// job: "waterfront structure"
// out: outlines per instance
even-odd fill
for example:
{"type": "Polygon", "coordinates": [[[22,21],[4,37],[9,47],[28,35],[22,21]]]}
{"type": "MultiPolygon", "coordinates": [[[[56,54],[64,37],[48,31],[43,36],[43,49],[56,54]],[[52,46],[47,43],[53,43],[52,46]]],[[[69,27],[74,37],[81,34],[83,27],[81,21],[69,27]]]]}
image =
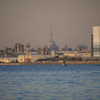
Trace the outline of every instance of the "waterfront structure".
{"type": "MultiPolygon", "coordinates": [[[[91,48],[92,48],[92,54],[91,54],[91,57],[93,55],[93,57],[100,57],[100,26],[95,26],[93,27],[93,44],[91,43],[91,48]]],[[[92,38],[92,36],[91,37],[92,38]]],[[[92,39],[91,39],[92,40],[92,39]]],[[[92,42],[92,41],[91,42],[92,42]]]]}
{"type": "Polygon", "coordinates": [[[63,56],[76,57],[91,57],[91,51],[78,52],[76,51],[57,51],[56,54],[64,53],[63,54],[65,55],[63,56]]]}
{"type": "Polygon", "coordinates": [[[51,55],[47,55],[50,53],[47,46],[45,44],[44,48],[39,48],[37,54],[36,52],[34,53],[30,52],[30,43],[28,41],[26,44],[27,51],[26,54],[28,55],[19,55],[18,58],[18,62],[34,62],[38,60],[38,59],[42,59],[51,58],[53,57],[51,55]]]}
{"type": "MultiPolygon", "coordinates": [[[[53,58],[53,56],[49,55],[45,55],[33,54],[35,55],[30,55],[31,61],[32,62],[34,62],[40,59],[42,59],[53,58]]],[[[25,55],[19,55],[18,58],[18,62],[27,62],[25,61],[26,57],[25,55]]]]}
{"type": "Polygon", "coordinates": [[[28,41],[26,44],[27,51],[26,54],[28,55],[19,55],[18,58],[18,62],[34,62],[38,60],[38,59],[42,59],[51,58],[53,57],[51,55],[47,55],[50,54],[50,52],[47,46],[45,44],[44,48],[39,48],[37,53],[35,52],[36,53],[30,52],[30,43],[28,41]]]}
{"type": "Polygon", "coordinates": [[[27,54],[25,57],[25,62],[31,62],[30,49],[30,42],[26,42],[27,54]]]}
{"type": "Polygon", "coordinates": [[[3,58],[5,57],[1,58],[0,57],[0,62],[3,63],[9,63],[14,62],[18,62],[18,58],[16,57],[11,57],[3,58]]]}
{"type": "Polygon", "coordinates": [[[19,55],[18,58],[18,62],[25,62],[25,55],[19,55]]]}

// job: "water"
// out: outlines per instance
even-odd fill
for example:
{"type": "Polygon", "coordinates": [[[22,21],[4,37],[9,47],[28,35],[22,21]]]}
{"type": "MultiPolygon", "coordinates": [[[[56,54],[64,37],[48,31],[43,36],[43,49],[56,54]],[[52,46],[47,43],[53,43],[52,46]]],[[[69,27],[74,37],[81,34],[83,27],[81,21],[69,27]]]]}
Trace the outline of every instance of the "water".
{"type": "Polygon", "coordinates": [[[97,65],[93,64],[91,65],[68,65],[64,67],[63,67],[60,65],[12,65],[0,66],[0,100],[100,100],[100,65],[97,65]]]}

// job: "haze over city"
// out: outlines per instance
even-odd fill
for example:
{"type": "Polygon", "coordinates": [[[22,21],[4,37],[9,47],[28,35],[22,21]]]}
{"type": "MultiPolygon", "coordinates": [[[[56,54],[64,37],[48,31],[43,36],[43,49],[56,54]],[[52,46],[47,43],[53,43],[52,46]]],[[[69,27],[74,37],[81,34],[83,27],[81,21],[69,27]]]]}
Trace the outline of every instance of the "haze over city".
{"type": "Polygon", "coordinates": [[[37,49],[38,47],[42,47],[45,45],[50,46],[49,39],[50,41],[50,22],[52,22],[52,27],[53,39],[60,49],[64,47],[66,45],[74,49],[77,45],[82,44],[82,43],[89,47],[90,50],[91,46],[91,35],[93,32],[93,26],[100,26],[100,0],[0,0],[0,49],[4,49],[4,47],[13,47],[15,43],[20,43],[25,45],[27,41],[30,42],[31,48],[37,49]]]}

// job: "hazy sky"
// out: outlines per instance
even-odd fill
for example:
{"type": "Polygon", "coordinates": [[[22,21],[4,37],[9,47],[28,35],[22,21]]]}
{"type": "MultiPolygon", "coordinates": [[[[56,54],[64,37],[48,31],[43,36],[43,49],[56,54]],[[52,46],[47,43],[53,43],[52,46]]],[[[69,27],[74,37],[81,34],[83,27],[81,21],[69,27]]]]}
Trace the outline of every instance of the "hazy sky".
{"type": "Polygon", "coordinates": [[[75,47],[76,46],[82,43],[88,46],[90,50],[91,44],[91,35],[93,31],[93,26],[100,26],[100,0],[0,0],[0,49],[4,49],[4,47],[14,47],[14,44],[17,43],[21,43],[25,45],[27,41],[29,41],[31,46],[31,48],[33,48],[37,49],[38,47],[42,47],[45,45],[50,46],[49,40],[50,38],[50,22],[52,22],[52,27],[53,39],[55,42],[60,48],[60,49],[66,45],[74,49],[75,47]]]}

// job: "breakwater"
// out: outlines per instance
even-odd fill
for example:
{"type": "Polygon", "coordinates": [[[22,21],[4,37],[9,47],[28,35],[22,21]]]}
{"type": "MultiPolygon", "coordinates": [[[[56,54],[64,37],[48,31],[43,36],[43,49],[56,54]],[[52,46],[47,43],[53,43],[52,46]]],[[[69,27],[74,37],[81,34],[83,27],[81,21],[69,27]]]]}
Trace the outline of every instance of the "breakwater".
{"type": "MultiPolygon", "coordinates": [[[[27,62],[21,63],[0,63],[0,65],[47,65],[50,64],[55,65],[59,64],[57,65],[62,64],[61,62],[53,61],[49,62],[35,62],[25,63],[27,62]]],[[[64,63],[69,64],[100,64],[100,61],[67,61],[64,63]]]]}

